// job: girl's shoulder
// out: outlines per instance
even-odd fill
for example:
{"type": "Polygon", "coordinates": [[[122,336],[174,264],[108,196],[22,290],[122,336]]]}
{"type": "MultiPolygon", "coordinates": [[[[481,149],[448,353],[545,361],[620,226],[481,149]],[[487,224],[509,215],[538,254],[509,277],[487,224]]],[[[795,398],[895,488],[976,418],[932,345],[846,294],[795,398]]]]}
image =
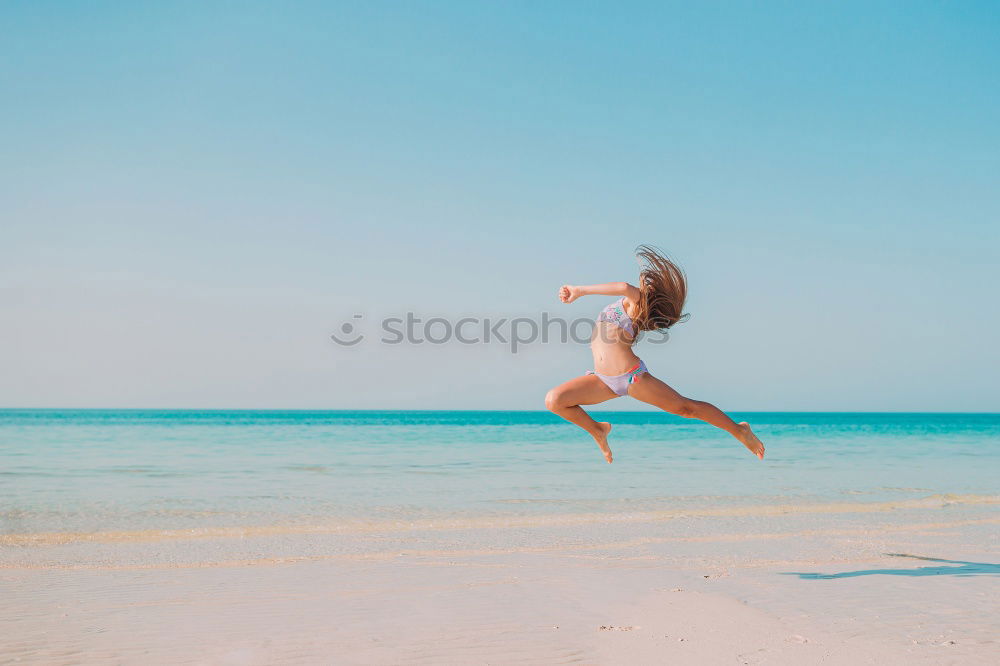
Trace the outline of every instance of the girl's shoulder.
{"type": "Polygon", "coordinates": [[[622,308],[624,312],[630,319],[634,317],[638,308],[638,304],[630,299],[626,296],[622,296],[617,302],[622,308]]]}

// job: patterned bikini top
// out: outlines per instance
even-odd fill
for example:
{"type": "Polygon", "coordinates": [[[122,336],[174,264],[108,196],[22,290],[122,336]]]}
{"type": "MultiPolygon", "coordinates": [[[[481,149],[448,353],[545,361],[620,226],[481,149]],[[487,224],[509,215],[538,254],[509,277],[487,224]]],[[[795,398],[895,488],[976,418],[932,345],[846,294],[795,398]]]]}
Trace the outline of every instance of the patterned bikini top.
{"type": "Polygon", "coordinates": [[[609,305],[602,310],[597,319],[598,323],[602,321],[611,323],[616,325],[625,331],[631,336],[635,335],[634,325],[631,319],[626,312],[624,306],[624,296],[622,298],[609,305]]]}

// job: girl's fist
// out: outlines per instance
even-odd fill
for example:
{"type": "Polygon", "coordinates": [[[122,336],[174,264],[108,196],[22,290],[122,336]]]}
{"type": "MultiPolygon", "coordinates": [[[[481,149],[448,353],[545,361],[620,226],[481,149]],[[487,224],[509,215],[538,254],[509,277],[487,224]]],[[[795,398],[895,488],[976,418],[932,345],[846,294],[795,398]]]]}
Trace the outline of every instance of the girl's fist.
{"type": "Polygon", "coordinates": [[[573,286],[567,285],[563,285],[559,291],[559,300],[564,303],[571,303],[579,297],[577,290],[573,286]]]}

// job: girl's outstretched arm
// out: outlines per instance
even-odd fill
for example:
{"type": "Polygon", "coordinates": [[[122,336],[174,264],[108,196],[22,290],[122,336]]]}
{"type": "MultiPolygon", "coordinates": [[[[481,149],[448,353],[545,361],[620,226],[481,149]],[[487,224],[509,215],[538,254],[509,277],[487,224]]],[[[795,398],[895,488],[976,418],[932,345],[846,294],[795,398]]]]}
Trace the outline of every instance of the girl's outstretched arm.
{"type": "Polygon", "coordinates": [[[615,282],[602,284],[581,286],[563,285],[559,291],[559,300],[564,303],[571,303],[581,296],[590,295],[607,295],[622,296],[634,303],[640,299],[641,293],[637,287],[625,282],[615,282]]]}

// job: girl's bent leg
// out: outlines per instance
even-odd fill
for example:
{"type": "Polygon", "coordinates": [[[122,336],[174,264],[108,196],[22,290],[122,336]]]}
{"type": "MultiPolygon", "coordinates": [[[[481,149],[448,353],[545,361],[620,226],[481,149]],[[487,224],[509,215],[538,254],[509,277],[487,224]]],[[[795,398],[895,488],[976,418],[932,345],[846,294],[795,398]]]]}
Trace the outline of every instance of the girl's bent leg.
{"type": "Polygon", "coordinates": [[[611,429],[610,422],[597,422],[579,405],[589,405],[601,403],[618,396],[599,379],[593,375],[585,375],[568,381],[550,390],[547,394],[545,400],[546,407],[551,411],[588,432],[596,441],[604,454],[607,461],[612,463],[612,453],[606,441],[611,429]]]}
{"type": "Polygon", "coordinates": [[[736,423],[721,410],[709,403],[684,397],[668,385],[648,373],[637,376],[629,388],[629,395],[639,400],[655,406],[665,411],[687,418],[696,418],[726,431],[737,439],[761,460],[764,455],[764,446],[752,431],[746,422],[736,423]]]}

